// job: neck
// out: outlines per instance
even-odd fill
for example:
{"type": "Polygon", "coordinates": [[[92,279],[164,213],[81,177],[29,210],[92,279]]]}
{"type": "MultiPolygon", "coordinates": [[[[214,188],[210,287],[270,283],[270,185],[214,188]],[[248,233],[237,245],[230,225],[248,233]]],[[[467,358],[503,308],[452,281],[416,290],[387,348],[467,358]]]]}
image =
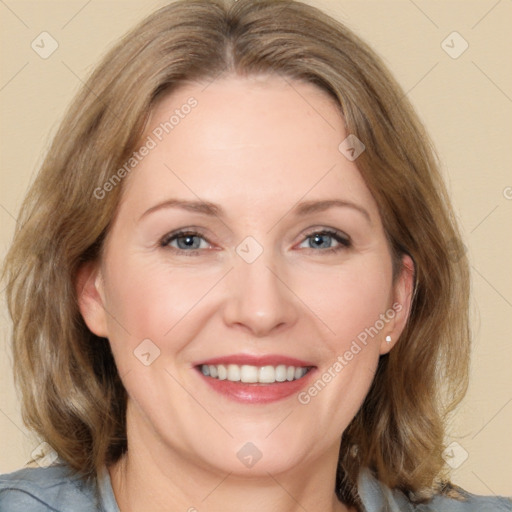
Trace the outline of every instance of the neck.
{"type": "Polygon", "coordinates": [[[275,475],[261,470],[257,476],[238,475],[234,472],[223,472],[207,465],[190,454],[172,448],[161,440],[155,438],[155,434],[144,421],[128,417],[128,452],[115,464],[109,468],[114,493],[121,512],[139,512],[147,510],[158,512],[181,510],[189,512],[202,512],[218,510],[225,512],[259,512],[263,509],[268,512],[341,512],[355,511],[339,501],[334,491],[338,449],[337,445],[320,460],[309,463],[307,467],[296,466],[275,475]]]}

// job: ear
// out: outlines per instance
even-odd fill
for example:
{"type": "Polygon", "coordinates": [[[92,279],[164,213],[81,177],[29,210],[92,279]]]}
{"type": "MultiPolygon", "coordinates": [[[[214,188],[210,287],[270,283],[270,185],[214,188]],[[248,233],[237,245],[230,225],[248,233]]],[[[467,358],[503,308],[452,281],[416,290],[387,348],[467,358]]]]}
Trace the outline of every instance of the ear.
{"type": "Polygon", "coordinates": [[[75,286],[79,309],[86,324],[91,331],[98,336],[103,337],[108,337],[107,318],[104,301],[103,279],[100,266],[97,262],[86,262],[78,270],[75,282],[75,286]]]}
{"type": "Polygon", "coordinates": [[[415,268],[411,257],[405,254],[402,258],[402,264],[399,276],[397,278],[394,286],[391,306],[388,311],[390,316],[394,312],[393,318],[387,323],[383,333],[383,337],[380,348],[380,354],[384,354],[389,352],[397,342],[406,325],[410,313],[414,289],[415,268]]]}

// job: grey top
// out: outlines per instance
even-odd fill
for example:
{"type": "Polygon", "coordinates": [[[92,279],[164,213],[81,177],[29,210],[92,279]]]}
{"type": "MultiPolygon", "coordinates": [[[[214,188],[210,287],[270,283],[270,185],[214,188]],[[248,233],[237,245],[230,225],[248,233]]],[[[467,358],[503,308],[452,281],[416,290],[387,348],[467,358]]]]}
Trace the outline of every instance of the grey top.
{"type": "MultiPolygon", "coordinates": [[[[44,468],[25,468],[9,474],[0,475],[0,512],[90,512],[94,511],[105,512],[120,512],[113,491],[108,471],[104,468],[96,483],[88,485],[77,476],[73,475],[67,466],[60,464],[44,468]]],[[[391,490],[379,482],[368,469],[361,471],[358,483],[358,490],[364,505],[364,512],[512,512],[512,500],[503,497],[477,496],[457,488],[464,496],[465,502],[437,494],[428,504],[413,505],[402,492],[391,490]]]]}

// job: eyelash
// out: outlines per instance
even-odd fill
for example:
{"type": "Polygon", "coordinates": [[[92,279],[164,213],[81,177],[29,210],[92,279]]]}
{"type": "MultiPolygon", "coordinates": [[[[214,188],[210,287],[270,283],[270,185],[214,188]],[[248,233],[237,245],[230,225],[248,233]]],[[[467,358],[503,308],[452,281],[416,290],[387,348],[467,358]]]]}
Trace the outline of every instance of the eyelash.
{"type": "MultiPolygon", "coordinates": [[[[199,237],[209,243],[208,241],[201,233],[192,231],[182,230],[176,232],[170,233],[164,236],[161,240],[159,244],[162,247],[170,250],[181,255],[190,256],[198,256],[202,249],[183,250],[169,245],[171,242],[177,239],[187,237],[199,237]]],[[[312,251],[332,254],[348,248],[352,245],[349,237],[336,230],[325,229],[311,232],[305,236],[303,242],[315,235],[328,236],[334,239],[339,245],[331,248],[316,250],[310,247],[308,249],[312,251]]]]}

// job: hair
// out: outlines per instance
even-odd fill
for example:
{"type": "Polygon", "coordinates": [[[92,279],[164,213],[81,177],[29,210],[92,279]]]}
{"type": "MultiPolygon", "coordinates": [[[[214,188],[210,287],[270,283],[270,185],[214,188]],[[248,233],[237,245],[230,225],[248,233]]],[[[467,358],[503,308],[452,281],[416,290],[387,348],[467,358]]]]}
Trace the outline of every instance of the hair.
{"type": "Polygon", "coordinates": [[[294,0],[178,0],[151,14],[107,53],[72,103],[55,136],[41,168],[21,207],[17,229],[4,268],[9,312],[13,322],[12,342],[15,380],[21,398],[23,423],[51,445],[60,457],[86,479],[97,475],[101,467],[118,461],[127,450],[126,421],[127,395],[116,368],[108,341],[91,333],[79,312],[75,283],[78,270],[83,263],[98,261],[123,191],[122,181],[98,200],[97,193],[138,147],[147,120],[158,99],[185,84],[218,79],[222,74],[239,76],[276,75],[317,85],[337,102],[347,132],[356,136],[367,147],[355,162],[377,203],[394,258],[400,268],[401,255],[408,254],[414,262],[414,290],[408,322],[394,349],[380,358],[376,374],[364,403],[342,436],[335,492],[346,504],[359,504],[356,479],[361,468],[368,467],[390,488],[403,490],[414,501],[426,500],[445,483],[443,454],[446,419],[467,391],[470,336],[468,324],[469,281],[467,260],[433,146],[402,89],[373,50],[346,27],[319,10],[294,0]]]}

